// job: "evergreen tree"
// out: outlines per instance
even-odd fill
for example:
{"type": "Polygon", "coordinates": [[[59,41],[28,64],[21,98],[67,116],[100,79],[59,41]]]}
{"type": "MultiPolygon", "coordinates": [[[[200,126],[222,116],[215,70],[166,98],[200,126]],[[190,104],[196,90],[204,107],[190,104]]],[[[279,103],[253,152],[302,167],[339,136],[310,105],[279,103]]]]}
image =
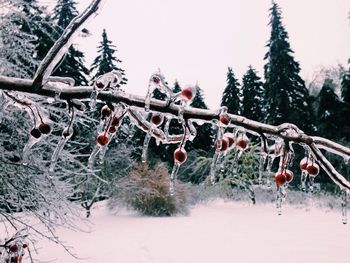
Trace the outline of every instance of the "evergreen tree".
{"type": "Polygon", "coordinates": [[[318,130],[319,134],[326,137],[331,138],[341,138],[342,129],[341,112],[342,104],[339,98],[334,91],[334,85],[331,79],[326,79],[319,94],[319,105],[317,115],[319,117],[318,130]]]}
{"type": "Polygon", "coordinates": [[[264,113],[263,109],[264,101],[264,93],[263,84],[260,79],[257,75],[256,71],[250,65],[248,69],[243,77],[242,84],[242,93],[243,97],[242,102],[242,115],[250,119],[258,121],[262,121],[264,118],[264,113]]]}
{"type": "MultiPolygon", "coordinates": [[[[85,67],[84,62],[84,54],[72,45],[61,62],[56,70],[54,70],[53,75],[59,76],[70,77],[74,79],[76,85],[87,85],[88,83],[87,77],[89,74],[89,70],[85,67]]],[[[57,23],[58,27],[57,31],[60,33],[68,26],[72,19],[78,15],[75,1],[71,0],[58,0],[57,4],[54,9],[53,17],[57,23]]]]}
{"type": "Polygon", "coordinates": [[[240,85],[234,74],[231,67],[228,68],[227,79],[227,85],[223,93],[221,104],[221,106],[227,106],[228,108],[228,112],[232,114],[239,114],[240,112],[240,91],[239,87],[240,85]]]}
{"type": "Polygon", "coordinates": [[[116,48],[108,38],[107,34],[105,29],[104,28],[102,35],[102,41],[101,41],[99,46],[98,47],[98,55],[95,59],[91,67],[90,72],[96,71],[92,78],[92,81],[96,79],[97,77],[109,72],[113,70],[120,72],[123,77],[121,84],[126,84],[127,80],[124,76],[125,76],[125,73],[123,69],[117,67],[115,64],[123,62],[115,57],[116,48]]]}
{"type": "Polygon", "coordinates": [[[286,122],[290,122],[295,124],[306,131],[310,131],[312,126],[311,123],[311,108],[309,98],[309,93],[305,86],[304,82],[299,75],[300,69],[299,65],[293,58],[293,52],[288,41],[288,35],[282,23],[281,10],[274,1],[270,13],[271,17],[270,24],[272,29],[270,39],[267,45],[269,49],[264,58],[267,62],[264,67],[265,83],[265,95],[267,111],[266,116],[267,122],[276,125],[286,122]]]}
{"type": "MultiPolygon", "coordinates": [[[[350,124],[348,120],[348,116],[350,116],[350,68],[345,72],[344,73],[341,80],[341,96],[344,103],[343,102],[342,114],[341,114],[343,126],[343,138],[344,136],[347,141],[350,141],[350,124]]],[[[350,64],[350,59],[349,62],[350,64]]]]}
{"type": "MultiPolygon", "coordinates": [[[[344,73],[342,77],[341,84],[341,93],[342,99],[350,108],[350,67],[349,70],[344,73]]],[[[349,58],[349,62],[350,64],[350,60],[349,58]]]]}

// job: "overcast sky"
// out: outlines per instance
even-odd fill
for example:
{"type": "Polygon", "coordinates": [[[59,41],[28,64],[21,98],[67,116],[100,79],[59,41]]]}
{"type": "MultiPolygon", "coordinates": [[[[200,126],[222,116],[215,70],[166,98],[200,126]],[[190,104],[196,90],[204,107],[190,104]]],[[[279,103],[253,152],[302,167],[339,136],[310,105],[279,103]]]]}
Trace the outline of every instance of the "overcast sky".
{"type": "MultiPolygon", "coordinates": [[[[201,0],[131,0],[125,1],[107,0],[101,12],[87,27],[93,35],[89,38],[76,40],[86,54],[89,66],[96,55],[96,47],[101,39],[102,29],[105,28],[109,37],[118,48],[117,57],[123,60],[121,66],[126,72],[129,81],[126,88],[127,92],[141,95],[145,95],[149,76],[160,68],[171,85],[177,78],[181,85],[198,83],[204,91],[206,101],[210,108],[216,108],[220,105],[221,96],[226,84],[227,66],[232,67],[235,74],[240,79],[250,64],[258,70],[260,76],[263,77],[263,57],[267,50],[265,46],[270,34],[268,10],[271,6],[271,0],[217,0],[213,1],[201,0]]],[[[315,68],[320,65],[328,66],[340,63],[345,64],[350,55],[350,22],[348,18],[350,9],[350,0],[277,0],[282,10],[283,22],[289,35],[291,46],[295,53],[295,59],[300,62],[303,78],[309,78],[315,68]]],[[[77,0],[80,9],[87,6],[91,0],[77,0]]]]}

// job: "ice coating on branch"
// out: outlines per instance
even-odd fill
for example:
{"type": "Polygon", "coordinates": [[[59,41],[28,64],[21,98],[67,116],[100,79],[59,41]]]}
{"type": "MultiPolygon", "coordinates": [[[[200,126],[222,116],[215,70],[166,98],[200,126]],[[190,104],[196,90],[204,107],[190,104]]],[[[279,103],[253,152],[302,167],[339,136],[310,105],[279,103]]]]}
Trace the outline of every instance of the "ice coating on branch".
{"type": "Polygon", "coordinates": [[[68,127],[63,130],[62,135],[55,149],[51,158],[49,169],[49,173],[53,173],[59,157],[64,147],[68,140],[72,137],[73,133],[73,129],[72,127],[68,127]]]}
{"type": "Polygon", "coordinates": [[[21,263],[26,251],[27,250],[29,251],[27,239],[28,235],[28,230],[26,229],[22,229],[18,231],[12,236],[12,237],[5,241],[4,247],[0,249],[0,262],[3,263],[21,263]]]}
{"type": "Polygon", "coordinates": [[[162,93],[166,95],[168,101],[173,98],[174,95],[172,91],[168,86],[164,76],[160,71],[157,72],[152,74],[149,80],[148,88],[145,100],[145,111],[148,112],[150,111],[150,101],[153,93],[155,89],[157,89],[162,93]]]}
{"type": "Polygon", "coordinates": [[[196,94],[196,87],[194,86],[188,85],[184,87],[183,87],[178,97],[180,100],[180,102],[178,114],[179,123],[183,123],[184,122],[184,118],[183,115],[186,107],[191,103],[194,98],[196,94]]]}
{"type": "Polygon", "coordinates": [[[95,110],[97,101],[98,93],[101,91],[112,91],[114,92],[122,90],[119,87],[122,80],[122,76],[120,72],[115,70],[111,70],[113,71],[104,74],[98,77],[95,81],[93,87],[93,91],[91,92],[90,101],[90,106],[91,110],[95,110]]]}
{"type": "Polygon", "coordinates": [[[62,135],[55,149],[51,158],[49,169],[49,173],[53,173],[58,160],[59,156],[68,140],[72,137],[74,131],[73,130],[73,123],[75,115],[74,112],[74,108],[70,108],[71,112],[70,120],[68,126],[63,130],[62,135]]]}
{"type": "Polygon", "coordinates": [[[144,164],[147,160],[147,155],[149,143],[152,136],[152,134],[156,128],[162,124],[164,120],[164,116],[162,114],[156,113],[152,113],[152,115],[150,121],[150,127],[148,131],[144,140],[142,154],[141,159],[144,164]]]}
{"type": "Polygon", "coordinates": [[[31,152],[31,148],[38,142],[42,139],[42,135],[40,138],[36,138],[32,136],[30,136],[28,141],[24,147],[23,149],[22,156],[22,164],[26,166],[27,165],[29,164],[29,157],[31,152]]]}

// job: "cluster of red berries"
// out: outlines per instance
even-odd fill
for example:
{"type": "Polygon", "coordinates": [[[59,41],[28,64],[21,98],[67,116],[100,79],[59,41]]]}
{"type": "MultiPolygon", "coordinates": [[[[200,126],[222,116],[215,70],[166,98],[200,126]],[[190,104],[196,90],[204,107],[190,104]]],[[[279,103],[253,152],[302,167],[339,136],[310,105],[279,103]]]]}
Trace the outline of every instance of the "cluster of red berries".
{"type": "MultiPolygon", "coordinates": [[[[300,169],[308,173],[310,176],[315,177],[319,174],[320,169],[318,164],[315,163],[314,160],[310,160],[307,156],[301,160],[300,165],[300,169]]],[[[287,183],[291,182],[293,178],[293,174],[290,170],[284,169],[283,170],[279,170],[275,175],[275,181],[277,186],[279,187],[287,183]]]]}
{"type": "Polygon", "coordinates": [[[293,172],[287,169],[282,169],[284,170],[279,170],[275,175],[275,181],[277,186],[280,187],[284,185],[286,183],[290,183],[293,179],[293,172]]]}
{"type": "Polygon", "coordinates": [[[308,173],[310,176],[315,177],[319,174],[320,170],[319,166],[315,161],[310,159],[311,158],[305,157],[301,160],[300,165],[300,169],[308,173]]]}
{"type": "Polygon", "coordinates": [[[46,135],[50,133],[51,132],[51,128],[49,124],[42,122],[39,126],[35,127],[30,131],[30,135],[37,139],[41,137],[42,134],[46,135]]]}
{"type": "Polygon", "coordinates": [[[233,133],[225,133],[223,137],[223,139],[217,140],[215,143],[215,148],[217,152],[224,152],[233,148],[234,147],[234,143],[236,142],[235,146],[240,150],[242,151],[246,149],[248,146],[249,141],[248,137],[244,134],[239,135],[236,139],[233,133]]]}
{"type": "Polygon", "coordinates": [[[108,135],[111,134],[115,134],[117,131],[121,123],[120,117],[116,116],[117,115],[112,116],[113,111],[112,110],[108,105],[104,105],[101,109],[101,116],[102,120],[109,118],[109,124],[105,132],[101,133],[97,136],[96,142],[102,146],[107,145],[109,141],[110,140],[108,135]]]}
{"type": "Polygon", "coordinates": [[[27,243],[14,243],[10,245],[8,249],[9,249],[9,257],[5,259],[5,262],[8,263],[21,263],[24,253],[23,249],[29,248],[27,243]]]}

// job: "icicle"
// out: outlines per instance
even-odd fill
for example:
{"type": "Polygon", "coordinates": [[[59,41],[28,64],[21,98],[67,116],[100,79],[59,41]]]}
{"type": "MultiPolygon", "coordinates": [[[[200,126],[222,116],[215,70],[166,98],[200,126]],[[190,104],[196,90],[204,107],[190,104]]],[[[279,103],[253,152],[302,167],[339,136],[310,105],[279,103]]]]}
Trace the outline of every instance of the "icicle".
{"type": "Polygon", "coordinates": [[[105,155],[108,149],[108,144],[104,146],[103,146],[99,152],[99,164],[103,164],[105,155]]]}
{"type": "Polygon", "coordinates": [[[348,165],[349,163],[349,157],[348,156],[344,156],[344,161],[345,165],[348,165]]]}
{"type": "Polygon", "coordinates": [[[313,176],[309,176],[309,186],[310,194],[312,195],[314,192],[314,177],[313,176]]]}
{"type": "Polygon", "coordinates": [[[173,195],[175,194],[176,180],[177,174],[181,165],[178,163],[176,161],[173,167],[172,172],[170,176],[170,189],[169,187],[170,195],[174,196],[173,195]]]}
{"type": "Polygon", "coordinates": [[[301,189],[304,193],[306,190],[306,185],[307,175],[308,175],[306,171],[304,170],[302,170],[301,177],[301,189]]]}
{"type": "Polygon", "coordinates": [[[348,192],[346,189],[343,189],[341,192],[341,198],[342,214],[342,222],[343,224],[347,224],[347,214],[348,192]]]}
{"type": "Polygon", "coordinates": [[[282,209],[283,193],[283,186],[278,186],[277,189],[276,204],[276,208],[278,215],[282,215],[282,209]]]}
{"type": "Polygon", "coordinates": [[[197,135],[197,131],[193,124],[194,123],[190,120],[187,121],[187,122],[189,130],[189,136],[188,140],[191,141],[193,141],[197,135]]]}
{"type": "Polygon", "coordinates": [[[31,150],[31,149],[35,144],[41,140],[42,136],[41,136],[38,138],[36,138],[32,136],[30,136],[28,141],[23,150],[22,155],[22,164],[26,166],[27,166],[29,162],[29,158],[31,150]]]}
{"type": "Polygon", "coordinates": [[[88,167],[90,171],[93,171],[93,169],[95,161],[97,155],[101,149],[101,146],[97,144],[96,144],[94,148],[89,157],[88,162],[88,167]]]}
{"type": "Polygon", "coordinates": [[[148,133],[146,135],[144,140],[142,154],[141,159],[144,164],[147,160],[147,155],[149,143],[152,136],[152,129],[150,129],[148,133]]]}
{"type": "Polygon", "coordinates": [[[136,124],[132,121],[130,121],[129,130],[128,138],[129,136],[129,138],[133,138],[133,135],[134,137],[136,130],[136,126],[135,128],[136,124]]]}
{"type": "Polygon", "coordinates": [[[94,89],[91,93],[90,98],[89,107],[90,105],[90,110],[94,111],[95,110],[96,110],[97,99],[98,95],[98,91],[94,89]]]}
{"type": "Polygon", "coordinates": [[[261,185],[263,182],[262,177],[263,179],[264,167],[266,160],[267,157],[266,154],[261,153],[259,160],[259,172],[258,183],[261,185]]]}
{"type": "Polygon", "coordinates": [[[73,129],[70,127],[66,127],[62,133],[61,139],[59,141],[55,149],[51,158],[49,169],[49,173],[53,173],[58,160],[58,158],[68,140],[72,137],[73,133],[73,129]]]}
{"type": "Polygon", "coordinates": [[[272,184],[271,183],[270,176],[271,178],[271,172],[273,164],[275,157],[275,155],[273,154],[269,154],[267,157],[267,165],[266,170],[267,174],[266,185],[269,187],[271,187],[272,184]]]}
{"type": "Polygon", "coordinates": [[[210,180],[211,184],[215,184],[217,179],[216,174],[216,170],[217,160],[220,154],[221,153],[216,151],[214,154],[211,164],[210,175],[210,180]]]}
{"type": "Polygon", "coordinates": [[[232,163],[232,177],[234,178],[238,176],[238,164],[240,157],[242,153],[242,151],[238,149],[237,149],[234,155],[234,157],[232,163]]]}

